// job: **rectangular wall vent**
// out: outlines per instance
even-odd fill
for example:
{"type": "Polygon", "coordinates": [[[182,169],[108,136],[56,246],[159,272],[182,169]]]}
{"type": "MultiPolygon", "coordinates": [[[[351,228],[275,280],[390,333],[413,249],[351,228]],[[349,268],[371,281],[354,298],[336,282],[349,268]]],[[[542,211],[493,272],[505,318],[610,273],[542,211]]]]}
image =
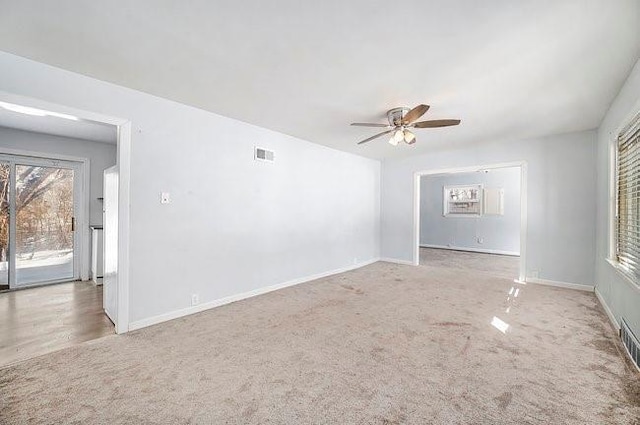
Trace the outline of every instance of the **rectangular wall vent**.
{"type": "Polygon", "coordinates": [[[263,148],[257,147],[255,147],[255,151],[254,158],[256,160],[270,162],[274,162],[274,152],[263,148]]]}
{"type": "Polygon", "coordinates": [[[624,345],[629,355],[636,367],[640,370],[640,343],[629,327],[623,318],[621,321],[621,337],[624,345]]]}

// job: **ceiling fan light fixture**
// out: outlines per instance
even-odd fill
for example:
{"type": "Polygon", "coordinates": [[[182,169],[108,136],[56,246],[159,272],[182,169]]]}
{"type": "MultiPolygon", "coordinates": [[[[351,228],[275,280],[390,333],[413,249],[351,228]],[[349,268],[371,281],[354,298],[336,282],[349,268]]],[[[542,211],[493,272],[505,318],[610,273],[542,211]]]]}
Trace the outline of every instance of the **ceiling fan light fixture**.
{"type": "Polygon", "coordinates": [[[367,143],[384,136],[391,134],[391,137],[388,141],[390,145],[396,146],[403,141],[409,145],[413,145],[417,140],[415,134],[408,129],[417,129],[438,128],[458,125],[461,121],[458,119],[442,119],[422,121],[416,121],[429,110],[429,105],[421,104],[412,109],[405,107],[394,108],[387,111],[387,119],[390,124],[374,123],[352,123],[351,126],[374,127],[386,128],[385,130],[356,143],[360,145],[367,143]]]}
{"type": "Polygon", "coordinates": [[[416,142],[416,138],[415,134],[414,134],[408,130],[404,130],[403,137],[404,141],[408,144],[413,144],[416,142]]]}

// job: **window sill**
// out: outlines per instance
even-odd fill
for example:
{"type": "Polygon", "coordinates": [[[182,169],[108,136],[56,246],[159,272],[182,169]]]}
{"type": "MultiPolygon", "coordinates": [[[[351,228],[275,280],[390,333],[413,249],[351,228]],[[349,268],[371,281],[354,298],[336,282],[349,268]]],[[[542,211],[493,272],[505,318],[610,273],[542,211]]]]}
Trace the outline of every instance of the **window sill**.
{"type": "Polygon", "coordinates": [[[632,275],[625,269],[621,266],[619,262],[610,258],[605,259],[627,283],[634,289],[640,293],[640,282],[637,281],[637,278],[632,275]]]}

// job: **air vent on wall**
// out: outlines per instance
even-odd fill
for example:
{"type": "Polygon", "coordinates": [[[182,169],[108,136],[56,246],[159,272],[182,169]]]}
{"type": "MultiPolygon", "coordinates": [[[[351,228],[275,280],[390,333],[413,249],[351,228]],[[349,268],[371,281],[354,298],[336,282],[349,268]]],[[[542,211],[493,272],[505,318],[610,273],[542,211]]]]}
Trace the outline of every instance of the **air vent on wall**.
{"type": "Polygon", "coordinates": [[[274,162],[274,152],[263,148],[257,147],[255,147],[254,159],[256,160],[270,162],[274,162]]]}
{"type": "Polygon", "coordinates": [[[624,345],[631,359],[638,369],[640,370],[640,343],[629,327],[623,318],[621,321],[621,329],[620,334],[624,345]]]}

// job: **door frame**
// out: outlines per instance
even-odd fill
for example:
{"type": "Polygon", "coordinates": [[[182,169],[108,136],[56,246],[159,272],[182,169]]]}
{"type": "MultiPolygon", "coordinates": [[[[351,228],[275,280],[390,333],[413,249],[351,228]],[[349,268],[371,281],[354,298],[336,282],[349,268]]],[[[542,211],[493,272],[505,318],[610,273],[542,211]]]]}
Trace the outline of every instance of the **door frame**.
{"type": "MultiPolygon", "coordinates": [[[[15,261],[9,262],[9,289],[19,289],[69,281],[70,280],[88,280],[89,244],[89,238],[88,226],[90,190],[90,160],[85,158],[15,149],[0,148],[0,162],[10,163],[14,171],[16,165],[29,165],[47,167],[55,167],[55,164],[48,164],[47,161],[61,161],[60,168],[74,169],[74,186],[73,190],[74,202],[74,217],[76,221],[76,227],[79,231],[74,232],[74,254],[73,275],[71,279],[55,279],[17,286],[16,273],[16,257],[15,212],[15,201],[10,201],[10,222],[14,224],[9,226],[9,257],[15,261]],[[10,285],[13,279],[14,287],[10,285]]],[[[16,176],[15,171],[10,173],[11,183],[11,196],[15,199],[16,182],[16,176]]]]}
{"type": "Polygon", "coordinates": [[[116,162],[119,167],[119,192],[118,223],[118,259],[117,294],[118,316],[115,325],[116,334],[129,332],[129,301],[130,293],[129,289],[130,269],[130,195],[132,124],[130,120],[62,105],[30,97],[0,91],[0,101],[74,116],[81,120],[87,120],[115,126],[117,130],[117,147],[116,162]]]}
{"type": "Polygon", "coordinates": [[[420,171],[414,173],[414,209],[413,242],[414,249],[413,260],[413,265],[419,265],[420,233],[420,209],[421,177],[430,175],[441,174],[475,172],[488,169],[494,169],[516,167],[520,167],[521,173],[520,186],[521,184],[520,201],[521,214],[520,217],[520,245],[519,276],[513,280],[520,283],[525,283],[526,271],[526,247],[527,225],[527,161],[519,161],[462,167],[458,167],[439,169],[435,169],[420,171]]]}

